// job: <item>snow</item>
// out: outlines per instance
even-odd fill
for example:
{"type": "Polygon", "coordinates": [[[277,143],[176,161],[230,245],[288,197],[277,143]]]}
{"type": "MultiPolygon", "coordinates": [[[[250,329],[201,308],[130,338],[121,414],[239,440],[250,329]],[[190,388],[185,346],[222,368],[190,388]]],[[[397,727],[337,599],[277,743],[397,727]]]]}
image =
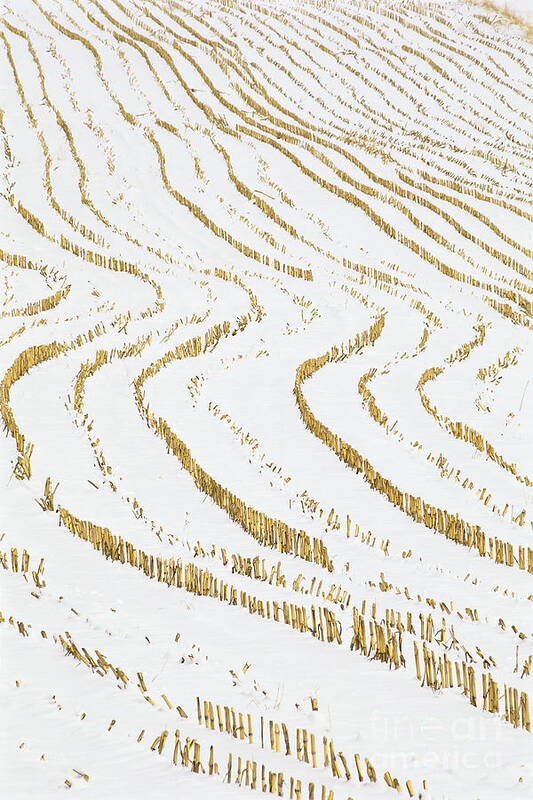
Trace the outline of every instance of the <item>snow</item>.
{"type": "Polygon", "coordinates": [[[6,436],[0,440],[0,762],[3,796],[17,800],[82,794],[87,798],[244,798],[264,794],[306,800],[407,797],[423,800],[526,800],[533,796],[531,737],[533,463],[532,44],[522,24],[533,21],[529,2],[278,0],[264,3],[188,0],[6,0],[0,18],[0,411],[6,436]]]}
{"type": "MultiPolygon", "coordinates": [[[[508,16],[514,17],[517,20],[530,25],[533,21],[533,9],[530,0],[490,0],[490,3],[484,3],[508,16]]],[[[485,0],[481,0],[483,3],[485,0]]]]}

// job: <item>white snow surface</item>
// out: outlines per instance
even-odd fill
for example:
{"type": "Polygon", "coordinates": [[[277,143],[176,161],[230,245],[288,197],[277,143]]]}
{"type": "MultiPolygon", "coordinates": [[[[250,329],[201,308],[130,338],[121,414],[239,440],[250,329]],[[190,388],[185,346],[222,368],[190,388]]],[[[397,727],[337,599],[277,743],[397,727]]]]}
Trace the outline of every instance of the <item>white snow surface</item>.
{"type": "MultiPolygon", "coordinates": [[[[490,6],[500,11],[504,14],[513,17],[517,20],[527,24],[533,23],[533,5],[530,0],[490,0],[490,6]]],[[[483,3],[485,0],[475,0],[475,2],[483,3]]]]}
{"type": "MultiPolygon", "coordinates": [[[[531,710],[533,647],[533,47],[527,29],[472,2],[265,0],[5,0],[0,13],[0,410],[4,432],[0,449],[0,796],[9,800],[74,796],[104,800],[280,797],[305,800],[379,800],[397,795],[430,800],[531,800],[533,793],[531,710]]],[[[525,23],[533,20],[528,0],[492,0],[525,23]]]]}

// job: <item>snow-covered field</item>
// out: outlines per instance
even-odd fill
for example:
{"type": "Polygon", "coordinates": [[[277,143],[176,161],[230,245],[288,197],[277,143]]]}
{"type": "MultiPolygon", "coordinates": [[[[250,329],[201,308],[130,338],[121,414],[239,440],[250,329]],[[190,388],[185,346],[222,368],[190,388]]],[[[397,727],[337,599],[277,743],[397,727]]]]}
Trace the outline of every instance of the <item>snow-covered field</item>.
{"type": "Polygon", "coordinates": [[[490,9],[466,2],[270,0],[6,0],[0,12],[0,377],[0,409],[5,433],[0,449],[0,796],[14,800],[83,794],[86,798],[244,798],[267,794],[298,800],[379,800],[397,795],[434,800],[532,799],[533,531],[533,79],[533,46],[526,30],[490,9]]]}
{"type": "Polygon", "coordinates": [[[473,0],[488,9],[500,12],[508,17],[512,18],[519,23],[529,25],[533,25],[533,5],[530,0],[473,0]]]}

